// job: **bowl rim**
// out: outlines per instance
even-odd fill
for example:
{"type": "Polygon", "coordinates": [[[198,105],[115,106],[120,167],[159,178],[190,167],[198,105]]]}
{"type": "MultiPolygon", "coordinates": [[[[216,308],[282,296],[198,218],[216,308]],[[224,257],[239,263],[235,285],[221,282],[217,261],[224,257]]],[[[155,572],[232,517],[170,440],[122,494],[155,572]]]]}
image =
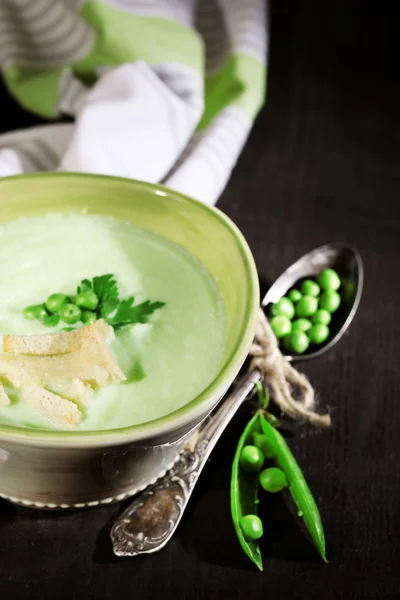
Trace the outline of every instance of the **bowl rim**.
{"type": "Polygon", "coordinates": [[[141,423],[119,428],[100,430],[58,430],[20,427],[0,423],[0,439],[45,446],[70,447],[105,446],[161,437],[188,426],[212,409],[234,379],[243,364],[254,336],[259,304],[259,281],[254,259],[245,237],[231,219],[220,210],[158,183],[154,184],[134,179],[104,175],[69,172],[46,172],[25,174],[10,176],[0,181],[0,187],[13,181],[25,181],[35,178],[45,179],[80,178],[92,181],[101,180],[117,181],[144,189],[153,194],[176,197],[197,207],[218,220],[236,239],[246,272],[248,290],[245,311],[248,317],[244,319],[236,344],[216,375],[206,388],[188,403],[166,415],[141,423]]]}

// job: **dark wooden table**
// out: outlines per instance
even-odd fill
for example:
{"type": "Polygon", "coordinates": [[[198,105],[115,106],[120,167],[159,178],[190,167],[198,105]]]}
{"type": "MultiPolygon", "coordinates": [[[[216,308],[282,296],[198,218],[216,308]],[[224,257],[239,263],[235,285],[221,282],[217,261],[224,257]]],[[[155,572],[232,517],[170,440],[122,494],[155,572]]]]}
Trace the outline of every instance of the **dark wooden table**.
{"type": "MultiPolygon", "coordinates": [[[[124,561],[113,557],[109,540],[109,528],[122,505],[71,513],[36,512],[0,502],[0,597],[49,600],[137,598],[228,598],[315,599],[383,599],[400,598],[400,377],[399,360],[400,318],[396,311],[400,295],[399,249],[400,221],[399,83],[395,47],[394,16],[384,14],[378,4],[367,15],[365,3],[290,2],[285,0],[272,6],[272,37],[268,99],[219,206],[233,218],[248,239],[263,279],[272,280],[294,259],[316,245],[340,239],[358,246],[365,264],[365,290],[360,309],[350,331],[332,353],[303,366],[318,391],[321,406],[331,408],[333,428],[321,432],[297,426],[290,442],[319,502],[325,527],[330,564],[324,567],[279,498],[263,510],[266,535],[263,544],[265,573],[257,574],[243,556],[232,529],[229,511],[229,471],[235,444],[248,416],[245,409],[236,417],[213,453],[175,538],[160,555],[124,561]]],[[[1,96],[0,128],[5,130],[34,123],[36,119],[17,108],[3,91],[1,96]]]]}

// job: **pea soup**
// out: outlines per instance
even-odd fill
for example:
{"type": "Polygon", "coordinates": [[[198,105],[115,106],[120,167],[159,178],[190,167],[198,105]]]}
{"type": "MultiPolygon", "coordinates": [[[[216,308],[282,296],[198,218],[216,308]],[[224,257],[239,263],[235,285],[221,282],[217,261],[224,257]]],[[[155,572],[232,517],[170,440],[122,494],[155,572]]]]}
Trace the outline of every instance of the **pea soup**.
{"type": "MultiPolygon", "coordinates": [[[[183,249],[161,237],[140,229],[132,224],[108,217],[80,214],[50,215],[15,220],[0,226],[0,334],[35,334],[61,330],[66,323],[59,323],[50,330],[39,320],[27,320],[22,313],[25,307],[43,302],[53,292],[70,295],[76,292],[77,283],[104,273],[113,273],[118,282],[121,296],[133,296],[139,302],[151,299],[165,303],[161,309],[154,312],[148,322],[122,327],[116,331],[110,347],[126,378],[123,383],[98,390],[84,409],[84,417],[76,429],[93,430],[117,428],[145,422],[165,415],[183,406],[203,390],[219,371],[225,343],[225,321],[223,303],[215,283],[203,265],[183,249]]],[[[54,427],[25,403],[19,393],[7,387],[7,382],[3,381],[12,405],[0,408],[0,422],[15,426],[49,428],[54,427]]]]}

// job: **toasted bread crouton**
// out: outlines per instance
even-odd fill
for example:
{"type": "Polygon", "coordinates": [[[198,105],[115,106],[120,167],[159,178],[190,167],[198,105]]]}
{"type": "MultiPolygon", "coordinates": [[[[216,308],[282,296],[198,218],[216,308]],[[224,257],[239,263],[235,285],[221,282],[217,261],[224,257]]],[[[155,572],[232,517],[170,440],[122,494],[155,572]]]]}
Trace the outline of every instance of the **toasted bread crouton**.
{"type": "MultiPolygon", "coordinates": [[[[79,376],[82,380],[96,387],[103,387],[111,384],[120,382],[126,379],[124,375],[116,362],[110,349],[105,342],[104,335],[104,328],[97,327],[93,324],[84,328],[86,331],[81,340],[80,352],[82,359],[93,366],[95,365],[94,371],[95,375],[93,379],[92,377],[79,376]]],[[[104,325],[109,328],[109,326],[103,321],[104,325]]]]}
{"type": "Polygon", "coordinates": [[[112,328],[102,318],[95,322],[95,323],[70,332],[63,331],[55,333],[32,335],[6,335],[3,339],[3,351],[7,353],[48,356],[68,353],[78,350],[84,342],[94,337],[100,335],[105,342],[112,333],[112,328]]]}
{"type": "Polygon", "coordinates": [[[99,331],[95,327],[83,340],[79,349],[73,352],[49,356],[17,354],[0,354],[0,376],[6,380],[14,387],[18,389],[32,385],[56,391],[61,395],[78,401],[85,402],[88,396],[88,386],[95,387],[104,387],[124,380],[125,378],[99,331]]]}
{"type": "Polygon", "coordinates": [[[27,386],[22,389],[22,396],[33,409],[41,415],[49,420],[55,426],[61,428],[69,428],[76,427],[81,421],[81,413],[76,405],[72,402],[42,388],[37,386],[27,386]]]}
{"type": "Polygon", "coordinates": [[[10,404],[10,400],[1,382],[0,383],[0,407],[4,407],[9,405],[10,404]]]}
{"type": "Polygon", "coordinates": [[[77,378],[69,380],[54,381],[50,387],[51,391],[69,400],[74,400],[81,404],[86,405],[93,394],[93,388],[88,384],[83,383],[80,379],[77,378]]]}

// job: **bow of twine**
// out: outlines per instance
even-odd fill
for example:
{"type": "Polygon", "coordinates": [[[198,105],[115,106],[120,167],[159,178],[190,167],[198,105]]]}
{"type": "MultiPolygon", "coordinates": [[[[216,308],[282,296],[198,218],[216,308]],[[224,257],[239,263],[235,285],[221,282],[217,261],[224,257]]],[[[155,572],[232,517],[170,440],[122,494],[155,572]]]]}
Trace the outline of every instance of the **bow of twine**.
{"type": "Polygon", "coordinates": [[[322,415],[315,412],[316,404],[314,390],[306,376],[298,372],[284,357],[280,351],[277,339],[271,328],[263,310],[260,308],[258,322],[254,341],[250,349],[250,354],[253,358],[249,367],[258,369],[264,378],[268,380],[268,384],[271,390],[274,401],[285,414],[295,418],[303,417],[318,426],[328,426],[332,423],[329,414],[322,415]]]}

